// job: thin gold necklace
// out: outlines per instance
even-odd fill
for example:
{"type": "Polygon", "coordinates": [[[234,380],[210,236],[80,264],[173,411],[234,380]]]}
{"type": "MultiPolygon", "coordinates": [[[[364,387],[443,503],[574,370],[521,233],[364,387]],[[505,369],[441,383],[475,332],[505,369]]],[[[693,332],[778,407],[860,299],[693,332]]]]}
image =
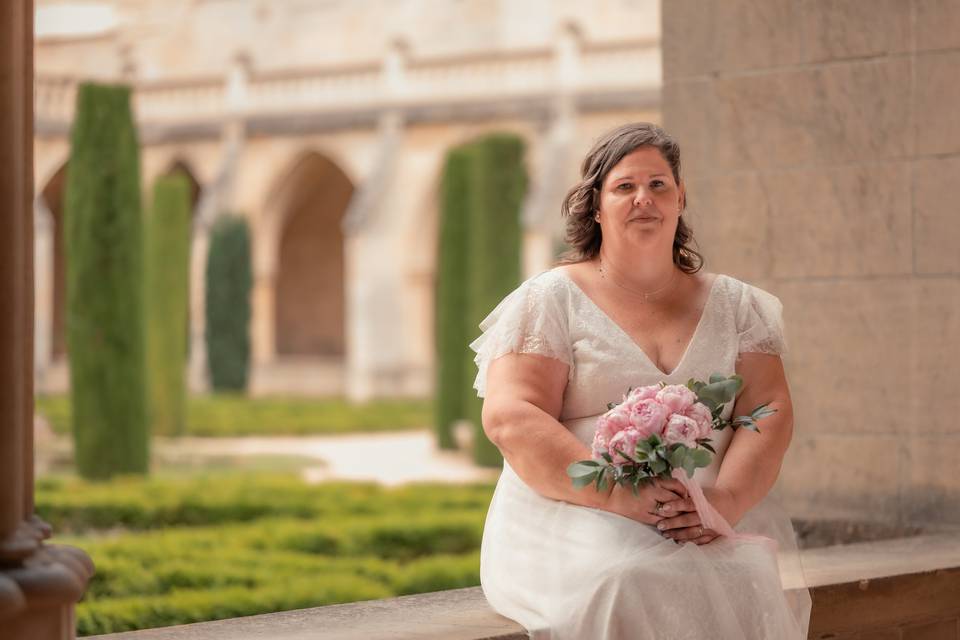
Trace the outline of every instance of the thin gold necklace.
{"type": "MultiPolygon", "coordinates": [[[[652,292],[641,292],[626,286],[616,281],[611,273],[610,281],[618,287],[641,297],[644,302],[648,302],[667,289],[674,283],[677,273],[677,269],[673,268],[670,279],[665,286],[652,292]]],[[[603,267],[602,258],[598,256],[599,264],[599,271],[601,278],[606,279],[606,272],[603,267]]]]}

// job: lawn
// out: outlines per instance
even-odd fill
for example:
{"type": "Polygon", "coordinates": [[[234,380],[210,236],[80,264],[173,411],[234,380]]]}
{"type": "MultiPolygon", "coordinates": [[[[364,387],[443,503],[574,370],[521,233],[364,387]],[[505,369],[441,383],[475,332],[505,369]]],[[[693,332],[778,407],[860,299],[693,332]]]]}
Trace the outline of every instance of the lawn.
{"type": "MultiPolygon", "coordinates": [[[[427,428],[432,422],[432,400],[426,399],[375,400],[355,405],[341,398],[319,399],[283,397],[252,398],[238,395],[216,394],[207,396],[191,396],[188,400],[185,435],[214,437],[266,435],[316,435],[361,432],[379,432],[427,428]]],[[[69,433],[71,420],[69,395],[37,396],[36,411],[48,421],[53,431],[59,434],[69,433]]]]}

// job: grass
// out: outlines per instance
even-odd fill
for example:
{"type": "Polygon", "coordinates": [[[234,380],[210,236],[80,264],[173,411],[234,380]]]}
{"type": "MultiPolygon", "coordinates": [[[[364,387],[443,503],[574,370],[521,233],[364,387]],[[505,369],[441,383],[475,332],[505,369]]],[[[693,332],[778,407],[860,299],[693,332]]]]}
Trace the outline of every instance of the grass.
{"type": "MultiPolygon", "coordinates": [[[[251,398],[237,395],[218,394],[207,396],[190,396],[188,400],[185,435],[215,437],[285,435],[317,435],[368,432],[384,432],[427,428],[432,422],[432,402],[428,399],[410,399],[376,400],[360,404],[353,404],[341,398],[319,399],[280,397],[251,398]]],[[[46,418],[55,433],[68,434],[71,428],[70,399],[68,395],[37,396],[36,412],[46,418]]]]}

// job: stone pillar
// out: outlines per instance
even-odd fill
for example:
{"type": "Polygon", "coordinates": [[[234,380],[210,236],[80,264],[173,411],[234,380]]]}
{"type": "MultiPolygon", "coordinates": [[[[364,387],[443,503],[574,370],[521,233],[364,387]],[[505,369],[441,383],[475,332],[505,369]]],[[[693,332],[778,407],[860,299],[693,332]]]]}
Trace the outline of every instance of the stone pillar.
{"type": "MultiPolygon", "coordinates": [[[[396,394],[403,386],[404,359],[402,353],[404,348],[402,306],[399,299],[402,290],[401,275],[391,266],[401,261],[392,257],[395,252],[396,223],[400,216],[379,216],[384,199],[394,188],[405,124],[403,116],[399,111],[386,111],[381,115],[378,125],[378,147],[375,162],[370,172],[354,192],[343,220],[345,245],[346,345],[346,394],[351,401],[360,402],[375,396],[396,394]],[[382,313],[384,309],[398,310],[393,314],[382,313]]],[[[408,47],[401,39],[392,42],[383,62],[382,71],[383,92],[388,103],[402,102],[406,89],[405,83],[408,47]]]]}
{"type": "MultiPolygon", "coordinates": [[[[247,107],[248,85],[250,73],[250,60],[244,53],[237,53],[233,58],[225,80],[226,96],[226,119],[221,133],[222,149],[219,167],[215,179],[203,188],[194,220],[191,238],[190,291],[190,323],[188,375],[189,387],[192,392],[207,392],[210,386],[205,339],[205,314],[206,282],[205,273],[210,241],[210,231],[218,216],[233,206],[232,190],[237,166],[244,143],[246,130],[244,116],[247,107]]],[[[250,239],[256,245],[255,238],[250,239]]]]}
{"type": "Polygon", "coordinates": [[[74,638],[73,607],[83,593],[93,568],[88,557],[80,550],[43,544],[51,529],[33,515],[33,284],[33,0],[13,0],[0,4],[0,165],[5,168],[0,174],[0,299],[10,301],[12,311],[0,315],[0,627],[5,637],[27,640],[74,638]]]}
{"type": "Polygon", "coordinates": [[[708,260],[708,270],[729,273],[770,290],[783,300],[789,350],[784,360],[791,385],[795,419],[794,439],[781,473],[782,495],[793,516],[824,518],[875,518],[925,527],[960,524],[960,474],[950,473],[960,452],[956,426],[960,397],[949,385],[960,377],[960,220],[960,117],[960,3],[927,1],[830,2],[799,0],[673,0],[663,3],[663,111],[666,127],[680,139],[694,232],[708,260]]]}

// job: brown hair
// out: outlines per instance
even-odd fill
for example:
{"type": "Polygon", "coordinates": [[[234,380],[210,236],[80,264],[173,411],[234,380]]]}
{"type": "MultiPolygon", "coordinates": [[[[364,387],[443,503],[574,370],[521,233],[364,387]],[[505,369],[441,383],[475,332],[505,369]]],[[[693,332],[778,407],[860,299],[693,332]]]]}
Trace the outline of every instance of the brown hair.
{"type": "MultiPolygon", "coordinates": [[[[566,217],[566,241],[570,248],[561,258],[561,263],[568,264],[592,259],[598,255],[602,241],[600,224],[595,220],[594,215],[600,205],[600,192],[604,180],[613,167],[627,155],[640,147],[649,146],[658,149],[671,168],[676,184],[680,185],[680,149],[675,139],[659,126],[644,122],[620,125],[599,138],[584,159],[581,168],[581,181],[568,192],[561,206],[561,214],[566,217]]],[[[673,242],[673,261],[684,273],[693,274],[702,268],[705,258],[688,244],[694,242],[692,230],[680,216],[673,242]]],[[[685,195],[682,209],[686,209],[685,195]]]]}

